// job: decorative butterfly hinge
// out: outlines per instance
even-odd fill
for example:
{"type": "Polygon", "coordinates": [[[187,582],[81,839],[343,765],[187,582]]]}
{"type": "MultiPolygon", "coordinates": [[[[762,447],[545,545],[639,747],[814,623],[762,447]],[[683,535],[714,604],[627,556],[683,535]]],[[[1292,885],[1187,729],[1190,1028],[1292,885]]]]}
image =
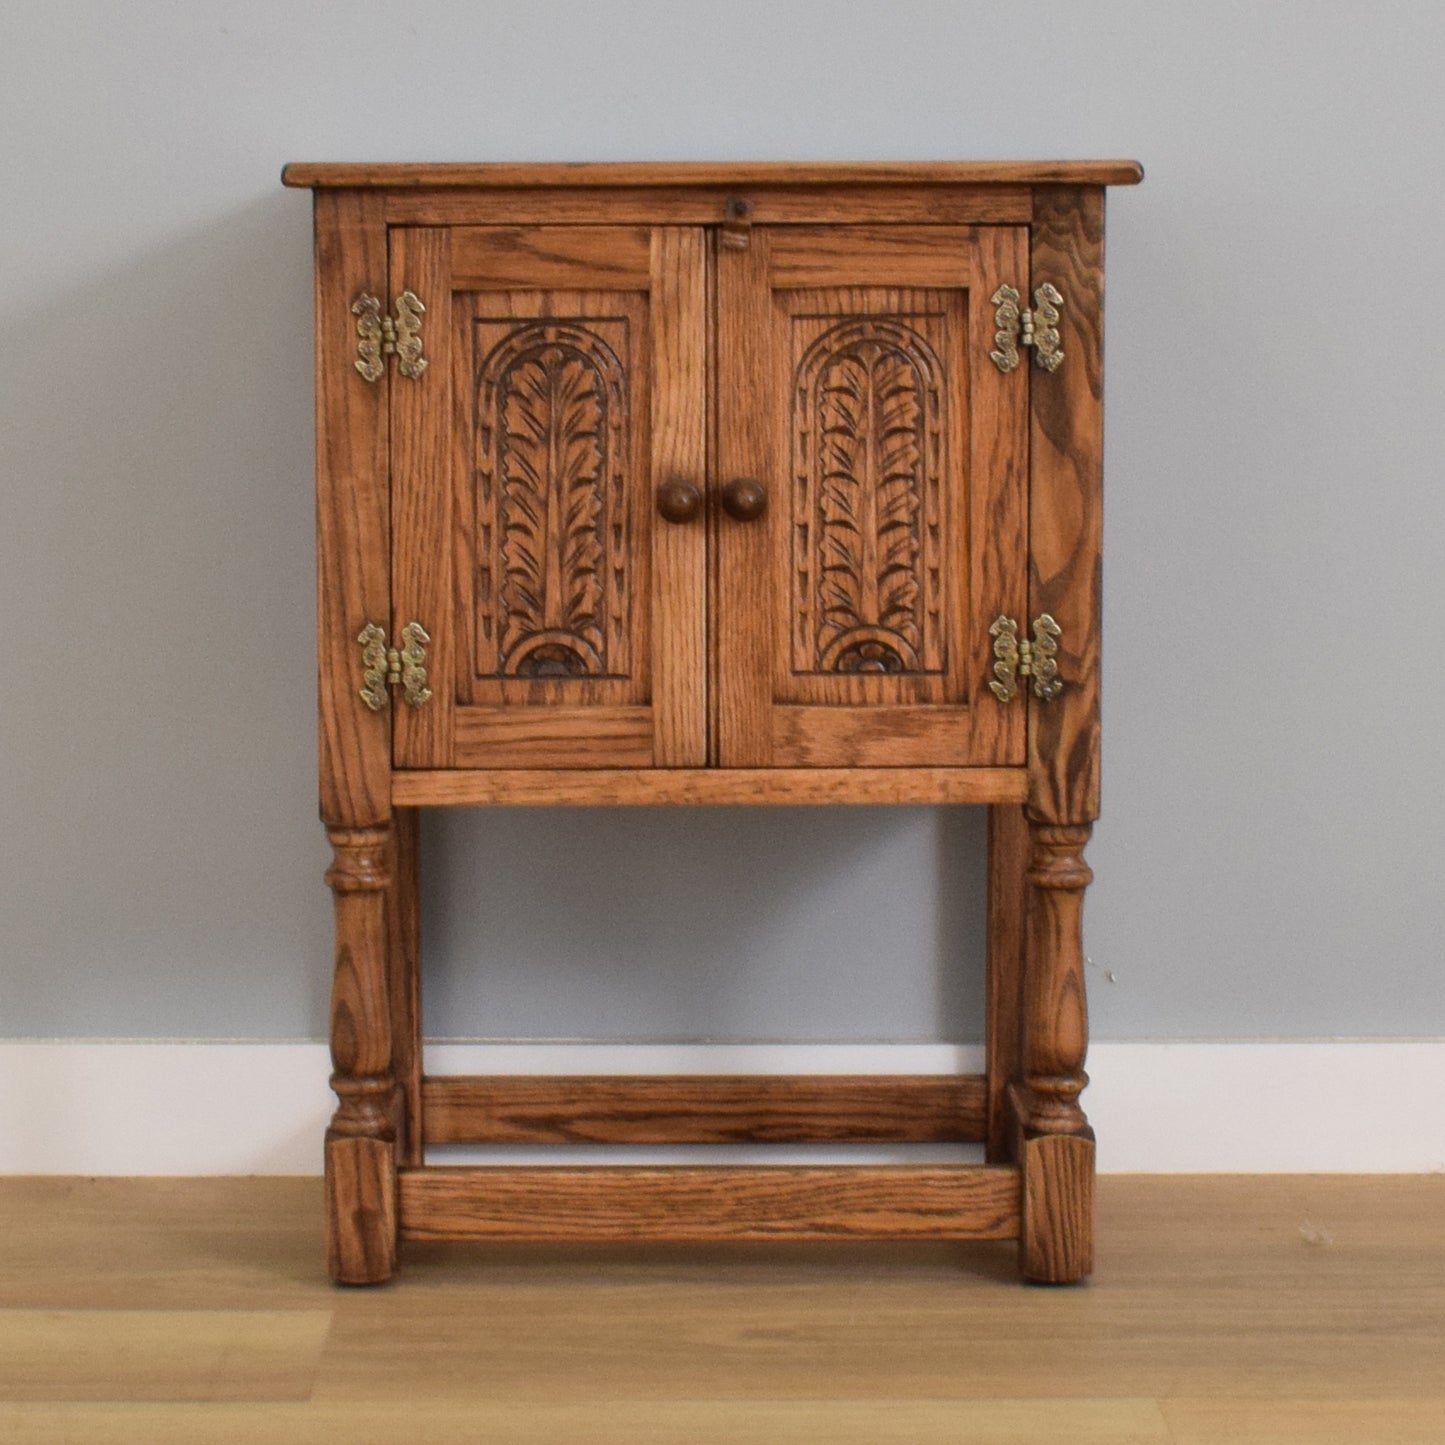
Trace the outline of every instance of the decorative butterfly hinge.
{"type": "Polygon", "coordinates": [[[403,645],[400,650],[386,647],[386,630],[369,622],[356,638],[362,649],[363,685],[358,694],[363,703],[372,711],[381,711],[388,703],[387,687],[402,687],[404,701],[411,707],[420,707],[431,698],[426,667],[426,646],[432,639],[419,623],[413,621],[403,627],[401,635],[403,645]]]}
{"type": "Polygon", "coordinates": [[[1051,283],[1045,283],[1034,290],[1034,309],[1020,309],[1021,296],[1018,290],[1008,285],[1000,286],[990,299],[996,310],[995,349],[990,352],[990,357],[1001,372],[1007,373],[1016,369],[1020,363],[1019,346],[1032,348],[1034,364],[1051,373],[1057,370],[1064,359],[1059,328],[1064,297],[1051,283]]]}
{"type": "Polygon", "coordinates": [[[1043,701],[1051,700],[1062,691],[1063,682],[1058,675],[1057,653],[1061,629],[1051,616],[1045,612],[1032,622],[1033,641],[1018,638],[1018,624],[1011,618],[1000,614],[988,631],[993,638],[994,678],[989,684],[990,690],[1001,703],[1010,702],[1018,693],[1017,677],[1033,678],[1033,693],[1043,701]]]}
{"type": "Polygon", "coordinates": [[[428,365],[422,354],[421,317],[427,309],[412,291],[404,291],[395,299],[396,316],[382,315],[382,302],[375,296],[364,293],[358,296],[350,309],[357,316],[356,331],[358,336],[356,369],[367,382],[376,383],[385,372],[384,356],[395,355],[400,375],[418,381],[428,365]]]}

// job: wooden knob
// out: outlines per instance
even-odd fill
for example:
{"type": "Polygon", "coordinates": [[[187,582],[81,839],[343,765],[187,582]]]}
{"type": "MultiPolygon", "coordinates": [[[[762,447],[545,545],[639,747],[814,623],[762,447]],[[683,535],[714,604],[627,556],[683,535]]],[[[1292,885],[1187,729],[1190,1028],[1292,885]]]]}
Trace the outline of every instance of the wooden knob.
{"type": "Polygon", "coordinates": [[[762,483],[753,479],[739,479],[731,482],[723,489],[721,501],[724,511],[735,520],[742,522],[750,522],[758,519],[766,512],[768,501],[768,492],[762,483]]]}
{"type": "Polygon", "coordinates": [[[689,522],[699,515],[702,503],[702,492],[696,484],[680,479],[672,479],[662,483],[657,490],[657,505],[660,515],[669,522],[679,524],[689,522]]]}

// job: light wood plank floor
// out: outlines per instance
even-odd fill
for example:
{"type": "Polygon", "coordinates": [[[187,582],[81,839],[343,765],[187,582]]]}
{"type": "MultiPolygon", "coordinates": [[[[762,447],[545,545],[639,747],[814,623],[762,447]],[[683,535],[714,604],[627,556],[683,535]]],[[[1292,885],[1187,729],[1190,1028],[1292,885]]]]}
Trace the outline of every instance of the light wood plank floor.
{"type": "Polygon", "coordinates": [[[1445,1443],[1445,1175],[1416,1177],[1108,1178],[1101,1181],[1098,1276],[1083,1289],[1034,1289],[1015,1283],[1011,1246],[409,1247],[399,1282],[377,1290],[334,1291],[323,1279],[317,1180],[0,1180],[0,1441],[295,1445],[463,1445],[925,1445],[1329,1442],[1333,1445],[1445,1443]]]}

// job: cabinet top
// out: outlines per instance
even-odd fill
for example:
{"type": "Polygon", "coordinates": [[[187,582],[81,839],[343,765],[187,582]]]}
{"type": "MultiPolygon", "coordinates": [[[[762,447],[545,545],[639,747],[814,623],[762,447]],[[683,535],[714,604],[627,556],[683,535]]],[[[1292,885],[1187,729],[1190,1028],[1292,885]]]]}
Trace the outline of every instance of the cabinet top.
{"type": "Polygon", "coordinates": [[[697,162],[667,163],[291,163],[282,170],[283,185],[302,188],[458,188],[715,186],[724,187],[859,185],[1036,185],[1053,184],[1094,186],[1138,184],[1144,176],[1141,164],[1132,160],[1014,162],[992,161],[821,163],[775,162],[727,163],[697,162]]]}

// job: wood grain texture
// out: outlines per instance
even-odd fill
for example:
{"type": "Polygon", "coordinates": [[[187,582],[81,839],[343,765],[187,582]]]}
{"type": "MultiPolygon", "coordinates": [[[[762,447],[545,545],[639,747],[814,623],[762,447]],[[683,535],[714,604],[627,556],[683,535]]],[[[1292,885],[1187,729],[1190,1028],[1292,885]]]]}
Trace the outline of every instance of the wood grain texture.
{"type": "Polygon", "coordinates": [[[1103,186],[1141,178],[1131,162],[1029,164],[289,167],[286,183],[316,188],[322,811],[333,843],[337,944],[331,1030],[338,1106],[326,1139],[327,1252],[334,1279],[370,1283],[391,1274],[402,1216],[411,1237],[625,1239],[1021,1238],[1027,1278],[1077,1280],[1092,1266],[1093,1138],[1080,1104],[1087,1036],[1081,927],[1088,825],[1098,810],[1103,186]],[[988,1073],[983,1080],[429,1080],[420,1076],[416,808],[440,804],[987,803],[990,807],[988,1073]],[[825,1140],[924,1141],[986,1138],[984,1169],[454,1170],[425,1168],[422,1142],[825,1140]],[[1002,706],[989,693],[992,617],[1045,613],[1061,624],[1061,696],[1002,706]],[[359,630],[373,620],[397,635],[413,619],[432,632],[429,705],[370,714],[358,704],[359,630]],[[364,289],[390,304],[401,289],[422,295],[426,375],[367,384],[355,373],[352,298],[364,289]],[[996,288],[1062,290],[1064,368],[1001,374],[990,364],[996,288]],[[703,491],[703,515],[657,510],[659,484],[703,491]],[[741,483],[772,494],[750,517],[722,500],[741,483]]]}
{"type": "Polygon", "coordinates": [[[1020,1271],[1025,1279],[1036,1283],[1075,1284],[1090,1275],[1094,1268],[1094,1142],[1091,1136],[1027,1135],[1021,1141],[1018,1160],[1022,1178],[1022,1191],[1019,1242],[1020,1271]]]}
{"type": "Polygon", "coordinates": [[[396,430],[412,437],[395,455],[397,617],[416,615],[433,633],[436,670],[431,702],[396,719],[401,766],[479,768],[648,767],[657,760],[659,730],[676,761],[705,762],[705,539],[702,529],[670,527],[655,516],[655,487],[660,469],[704,481],[706,437],[705,258],[702,232],[592,226],[568,229],[542,227],[398,228],[393,236],[394,267],[422,275],[441,298],[432,363],[420,383],[395,382],[396,430]],[[653,640],[663,648],[654,677],[653,640]]]}
{"type": "Polygon", "coordinates": [[[390,614],[387,385],[367,383],[355,369],[357,339],[351,305],[358,294],[387,295],[388,265],[380,194],[329,190],[315,196],[316,482],[320,812],[328,826],[366,828],[389,819],[390,721],[387,713],[373,714],[360,702],[361,670],[357,635],[368,621],[388,626],[390,614]]]}
{"type": "Polygon", "coordinates": [[[1027,776],[1022,768],[744,769],[715,768],[671,769],[400,771],[393,776],[393,797],[399,806],[512,805],[537,806],[559,805],[756,804],[921,804],[1022,802],[1027,792],[1027,776]]]}
{"type": "Polygon", "coordinates": [[[1026,905],[1025,876],[1029,852],[1028,828],[1022,807],[1002,803],[989,808],[986,937],[987,962],[986,973],[987,1159],[993,1163],[1012,1159],[1011,1117],[1006,1098],[1007,1087],[1022,1076],[1022,988],[1025,909],[1026,905]]]}
{"type": "Polygon", "coordinates": [[[331,1280],[339,1285],[367,1285],[386,1282],[396,1270],[398,1237],[396,1148],[394,1140],[338,1136],[329,1130],[324,1145],[325,1216],[327,1221],[326,1263],[331,1280]]]}
{"type": "Polygon", "coordinates": [[[967,652],[967,676],[971,684],[972,744],[976,758],[1002,764],[1026,760],[1026,725],[1020,708],[999,705],[988,689],[993,660],[989,627],[1000,613],[1015,617],[1014,606],[1024,607],[1028,585],[1027,568],[1020,560],[1027,553],[1031,486],[1028,411],[1014,382],[1024,378],[999,372],[988,356],[994,345],[996,313],[991,298],[1010,274],[1018,274],[1024,266],[1026,235],[1021,229],[996,227],[977,231],[974,284],[969,296],[967,349],[971,408],[970,473],[966,527],[970,571],[969,610],[962,643],[967,652]]]}
{"type": "MultiPolygon", "coordinates": [[[[714,655],[711,688],[716,700],[715,754],[720,766],[760,768],[773,764],[770,712],[770,675],[774,621],[780,610],[773,563],[783,541],[786,510],[777,497],[761,520],[741,523],[725,515],[714,499],[712,526],[715,581],[714,655]]],[[[777,492],[783,463],[768,412],[778,384],[768,286],[770,232],[759,228],[745,247],[719,247],[715,250],[717,271],[715,394],[716,491],[737,480],[754,479],[777,492]]]]}
{"type": "Polygon", "coordinates": [[[791,703],[773,708],[770,723],[774,756],[788,768],[892,768],[971,769],[982,761],[974,755],[971,731],[957,709],[944,704],[906,705],[860,701],[853,705],[811,706],[791,703]]]}
{"type": "MultiPolygon", "coordinates": [[[[705,491],[708,471],[708,237],[700,228],[658,227],[651,232],[652,338],[653,359],[651,480],[654,489],[668,481],[683,481],[705,491]]],[[[705,515],[683,524],[653,520],[653,655],[652,690],[653,762],[660,767],[703,766],[707,761],[707,528],[705,515]]]]}
{"type": "MultiPolygon", "coordinates": [[[[193,1308],[180,1310],[132,1309],[0,1310],[0,1401],[74,1402],[85,1401],[137,1402],[302,1401],[310,1398],[332,1317],[328,1308],[250,1310],[193,1308]]],[[[0,1418],[0,1439],[34,1439],[27,1433],[10,1434],[0,1418]]]]}
{"type": "Polygon", "coordinates": [[[839,286],[922,289],[955,287],[967,280],[969,257],[979,239],[969,227],[852,224],[843,229],[835,225],[792,226],[775,234],[771,245],[769,284],[779,289],[839,286]]]}
{"type": "Polygon", "coordinates": [[[723,186],[847,184],[889,185],[946,184],[1082,185],[1137,184],[1143,177],[1142,167],[1133,160],[1093,160],[1085,161],[806,162],[558,163],[290,163],[282,171],[283,184],[294,187],[377,187],[401,189],[421,187],[526,187],[723,186]]]}
{"type": "Polygon", "coordinates": [[[1082,898],[1092,875],[1082,855],[1091,830],[1088,826],[1052,826],[1028,822],[1021,1016],[1022,1082],[1009,1088],[1009,1102],[1016,1116],[1013,1155],[1025,1175],[1020,1261],[1024,1278],[1051,1283],[1076,1282],[1093,1268],[1093,1195],[1094,1139],[1078,1097],[1088,1082],[1084,1067],[1088,1036],[1082,939],[1082,898]]]}
{"type": "Polygon", "coordinates": [[[646,768],[652,765],[654,753],[653,710],[648,706],[572,707],[563,705],[527,707],[475,706],[457,709],[451,751],[457,769],[587,769],[646,768]]]}
{"type": "Polygon", "coordinates": [[[328,830],[335,858],[326,876],[335,902],[335,961],[330,1018],[330,1040],[334,1071],[330,1082],[340,1101],[325,1136],[328,1265],[335,1281],[367,1284],[388,1278],[395,1264],[396,1241],[395,1188],[397,1157],[397,1099],[392,1057],[392,1001],[388,980],[389,937],[386,898],[393,855],[391,829],[328,830]]]}
{"type": "Polygon", "coordinates": [[[983,1139],[986,1109],[984,1080],[971,1076],[685,1076],[629,1077],[433,1076],[425,1079],[426,1142],[520,1144],[595,1142],[658,1144],[753,1142],[972,1142],[983,1139]]]}
{"type": "Polygon", "coordinates": [[[767,515],[755,523],[721,523],[718,531],[720,752],[725,763],[794,767],[995,765],[1024,760],[1023,709],[1005,709],[986,691],[991,665],[988,623],[1025,596],[1027,386],[987,363],[995,319],[988,297],[1026,264],[1026,232],[1021,228],[755,228],[748,250],[720,253],[719,477],[756,476],[773,494],[767,515]]]}
{"type": "Polygon", "coordinates": [[[1029,619],[1048,612],[1062,629],[1057,658],[1063,691],[1047,704],[1031,699],[1029,719],[1030,814],[1039,820],[1060,823],[1087,823],[1097,817],[1099,804],[1099,713],[1101,628],[1103,275],[1104,193],[1098,189],[1046,189],[1036,190],[1032,250],[1032,287],[1052,282],[1065,297],[1061,327],[1064,362],[1052,375],[1031,367],[1031,489],[1029,619]]]}
{"type": "Polygon", "coordinates": [[[461,290],[502,289],[601,288],[605,286],[646,291],[652,279],[652,235],[650,227],[592,226],[561,227],[455,227],[450,230],[453,286],[461,290]]]}
{"type": "Polygon", "coordinates": [[[427,307],[421,329],[427,368],[419,379],[408,379],[389,367],[386,381],[391,391],[392,580],[394,607],[388,629],[389,645],[399,648],[402,627],[417,620],[431,637],[427,666],[432,697],[420,708],[397,702],[391,707],[397,765],[444,767],[453,765],[452,746],[457,680],[463,662],[453,610],[455,587],[450,540],[455,522],[449,470],[454,464],[456,419],[466,413],[452,309],[450,235],[444,229],[393,228],[390,234],[391,296],[413,290],[427,307]]]}
{"type": "MultiPolygon", "coordinates": [[[[595,1401],[558,1403],[552,1398],[496,1401],[478,1385],[475,1397],[465,1400],[418,1393],[401,1404],[389,1399],[357,1404],[344,1398],[322,1398],[306,1404],[218,1404],[185,1408],[155,1405],[0,1406],[0,1427],[14,1426],[25,1445],[229,1445],[256,1439],[283,1441],[287,1445],[386,1445],[423,1436],[432,1445],[579,1445],[636,1445],[640,1440],[700,1445],[958,1445],[960,1406],[955,1400],[863,1400],[614,1398],[604,1392],[595,1401]]],[[[1176,1445],[1153,1399],[1063,1399],[971,1401],[965,1408],[970,1439],[1001,1445],[1176,1445]]],[[[1439,1412],[1386,1401],[1383,1419],[1389,1428],[1443,1418],[1439,1412]]],[[[1377,1436],[1395,1445],[1438,1445],[1439,1434],[1377,1436]]],[[[1304,1436],[1250,1436],[1243,1445],[1293,1445],[1304,1436]]],[[[1368,1437],[1330,1434],[1329,1444],[1358,1445],[1368,1437]]],[[[1302,1418],[1318,1419],[1327,1412],[1316,1409],[1302,1418]]],[[[1272,1418],[1293,1420],[1286,1409],[1272,1418]]]]}
{"type": "Polygon", "coordinates": [[[1088,1134],[1087,1122],[1077,1099],[1088,1081],[1084,1069],[1088,1037],[1082,934],[1083,895],[1093,876],[1082,855],[1091,830],[1088,826],[1058,827],[1030,822],[1025,906],[1022,999],[1022,1075],[1028,1089],[1030,1126],[1050,1132],[1088,1134]]]}
{"type": "MultiPolygon", "coordinates": [[[[458,703],[539,709],[585,705],[598,710],[647,701],[650,660],[650,538],[653,531],[650,426],[652,308],[644,277],[639,289],[510,289],[455,294],[454,307],[461,316],[456,391],[468,399],[455,424],[457,628],[465,664],[458,676],[458,703]]],[[[553,246],[546,229],[535,245],[553,246]]]]}
{"type": "Polygon", "coordinates": [[[398,807],[393,814],[393,859],[386,899],[388,938],[388,987],[391,1009],[391,1047],[393,1072],[397,1082],[399,1163],[416,1166],[423,1163],[422,1056],[420,983],[420,910],[419,809],[398,807]]]}
{"type": "Polygon", "coordinates": [[[405,1239],[481,1239],[618,1240],[673,1242],[880,1239],[1012,1239],[1018,1234],[1019,1172],[1007,1167],[603,1167],[590,1168],[434,1168],[402,1172],[400,1186],[402,1233],[405,1239]]]}
{"type": "MultiPolygon", "coordinates": [[[[386,220],[392,224],[445,225],[503,224],[508,225],[719,225],[726,220],[729,203],[739,195],[738,187],[650,186],[644,187],[417,189],[383,191],[386,220]]],[[[1025,185],[839,185],[747,187],[745,192],[755,224],[977,224],[1028,223],[1032,215],[1032,189],[1025,185]]]]}
{"type": "Polygon", "coordinates": [[[297,1178],[0,1178],[0,1294],[15,1321],[0,1348],[0,1439],[36,1445],[230,1445],[263,1439],[294,1445],[389,1445],[418,1438],[444,1445],[630,1445],[653,1440],[708,1445],[955,1445],[972,1437],[1001,1445],[1297,1445],[1436,1445],[1445,1435],[1439,1349],[1445,1328],[1445,1174],[1413,1176],[1101,1176],[1098,1186],[1099,1265],[1087,1291],[1019,1290],[1010,1244],[511,1245],[413,1247],[403,1284],[383,1292],[332,1290],[318,1265],[320,1180],[297,1178]],[[51,1398],[17,1400],[27,1354],[51,1398]],[[95,1323],[49,1334],[44,1320],[58,1312],[81,1312],[95,1323]],[[178,1322],[189,1313],[228,1317],[187,1337],[178,1322]]]}
{"type": "MultiPolygon", "coordinates": [[[[871,260],[885,274],[900,253],[908,260],[933,259],[916,230],[907,230],[891,248],[854,242],[841,257],[836,233],[801,227],[804,239],[833,235],[834,254],[822,285],[787,291],[771,267],[774,350],[780,369],[765,397],[780,467],[773,483],[780,517],[774,563],[778,596],[772,675],[773,702],[834,707],[856,724],[879,718],[879,734],[892,730],[879,714],[891,705],[917,706],[956,700],[967,587],[961,586],[966,462],[967,389],[959,374],[963,346],[967,241],[972,231],[936,230],[953,286],[928,288],[850,285],[871,260]]],[[[799,244],[792,230],[771,240],[775,260],[799,244]]],[[[959,718],[936,714],[934,721],[955,734],[959,718]]],[[[775,730],[775,762],[800,762],[779,748],[775,730]]]]}

